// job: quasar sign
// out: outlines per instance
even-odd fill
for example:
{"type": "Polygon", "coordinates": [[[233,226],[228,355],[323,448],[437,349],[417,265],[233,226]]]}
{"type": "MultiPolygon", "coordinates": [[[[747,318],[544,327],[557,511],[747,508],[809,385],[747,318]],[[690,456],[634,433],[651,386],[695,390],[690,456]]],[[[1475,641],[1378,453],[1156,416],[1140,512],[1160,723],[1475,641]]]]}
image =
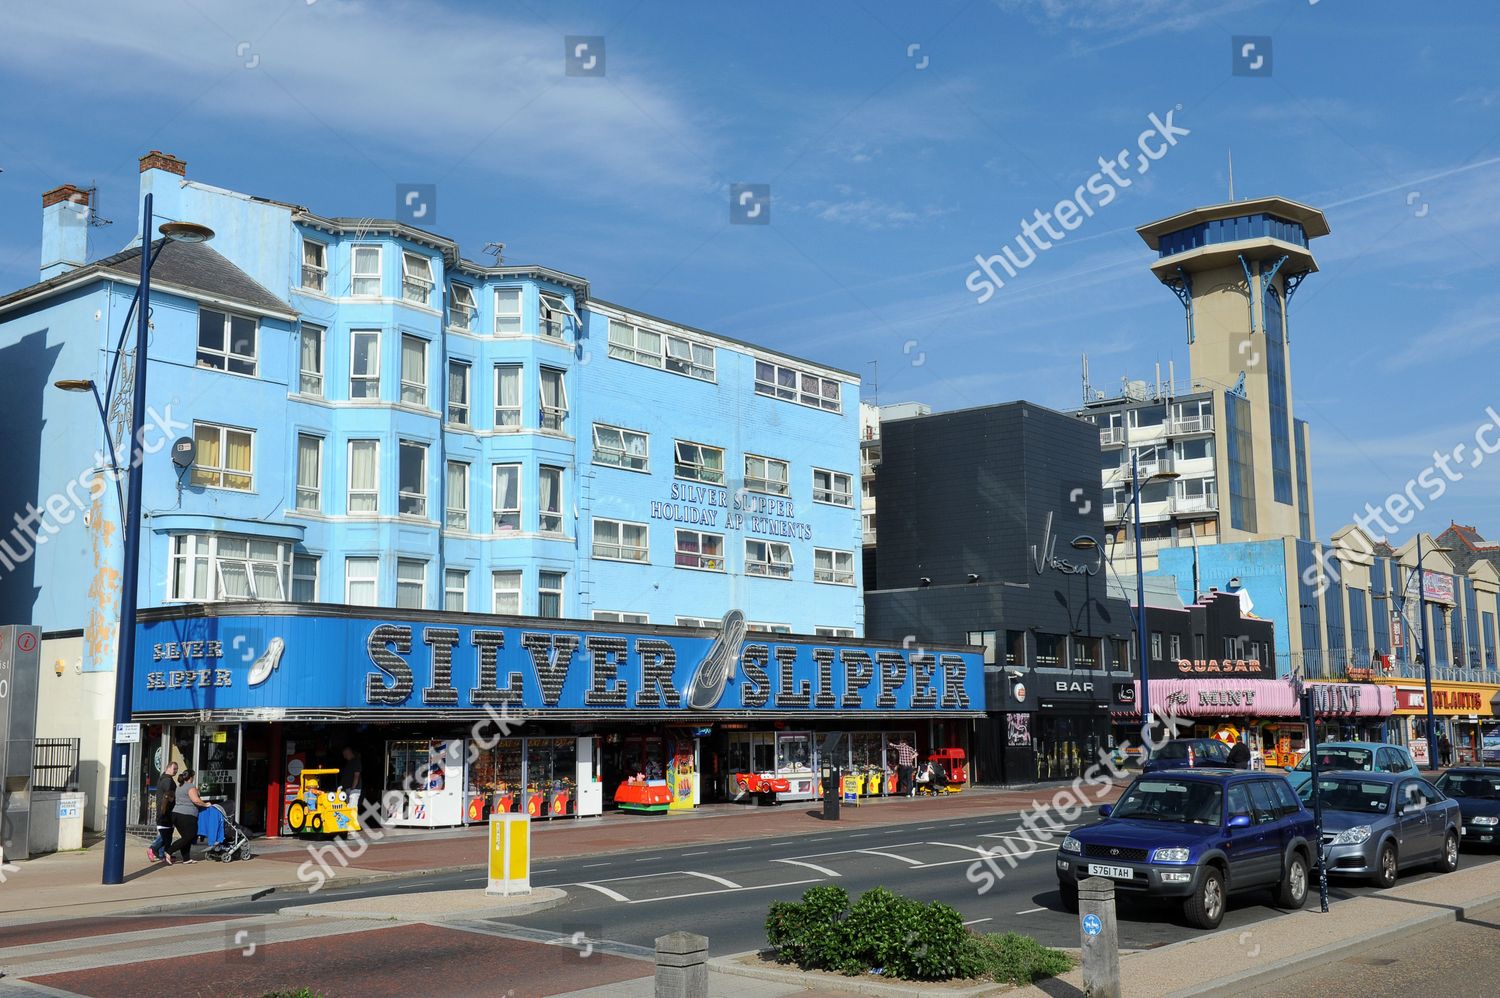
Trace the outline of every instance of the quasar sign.
{"type": "Polygon", "coordinates": [[[133,710],[143,713],[218,711],[238,715],[275,708],[290,716],[334,711],[430,714],[503,707],[552,717],[596,717],[604,713],[648,711],[709,716],[742,713],[799,714],[846,712],[976,715],[984,711],[983,666],[978,652],[749,634],[740,611],[729,613],[716,632],[622,626],[568,628],[564,622],[502,618],[476,625],[472,617],[401,620],[276,614],[273,606],[265,614],[148,620],[139,625],[136,642],[142,657],[158,644],[217,641],[225,656],[213,665],[229,674],[228,682],[166,684],[138,672],[133,710]]]}

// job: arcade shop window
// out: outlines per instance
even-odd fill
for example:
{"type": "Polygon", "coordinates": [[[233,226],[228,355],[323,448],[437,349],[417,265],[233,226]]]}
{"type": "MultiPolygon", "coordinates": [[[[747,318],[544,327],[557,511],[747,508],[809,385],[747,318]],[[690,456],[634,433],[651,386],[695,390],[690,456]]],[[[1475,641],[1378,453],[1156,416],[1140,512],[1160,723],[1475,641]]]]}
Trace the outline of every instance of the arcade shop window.
{"type": "Polygon", "coordinates": [[[173,537],[169,593],[169,600],[233,601],[240,600],[259,600],[280,601],[285,599],[285,581],[290,571],[290,545],[286,542],[237,535],[217,534],[186,534],[173,537]]]}

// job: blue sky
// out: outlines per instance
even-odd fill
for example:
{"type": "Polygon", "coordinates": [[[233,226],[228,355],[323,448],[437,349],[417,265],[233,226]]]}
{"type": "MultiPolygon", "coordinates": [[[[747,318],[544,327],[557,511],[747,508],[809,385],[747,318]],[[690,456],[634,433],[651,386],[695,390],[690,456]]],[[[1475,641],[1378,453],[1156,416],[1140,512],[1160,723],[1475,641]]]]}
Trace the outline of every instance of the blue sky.
{"type": "MultiPolygon", "coordinates": [[[[1282,195],[1325,209],[1334,232],[1314,245],[1320,266],[1291,303],[1295,407],[1312,425],[1319,533],[1325,536],[1422,473],[1438,450],[1468,441],[1496,404],[1500,237],[1500,80],[1493,54],[1500,9],[1482,1],[1431,6],[1334,1],[999,0],[721,5],[646,1],[590,4],[188,0],[180,4],[60,0],[0,7],[0,288],[36,279],[41,191],[62,182],[97,183],[109,227],[94,230],[96,256],[118,249],[134,230],[137,156],[158,147],[186,159],[190,178],[339,215],[392,216],[399,182],[437,184],[436,230],[457,239],[472,259],[493,239],[506,243],[508,262],[540,262],[588,277],[599,297],[878,377],[879,401],[925,400],[939,410],[1023,398],[1063,408],[1080,401],[1079,355],[1088,352],[1094,384],[1108,390],[1187,358],[1181,307],[1153,278],[1135,225],[1227,197],[1226,153],[1232,148],[1237,196],[1282,195]],[[975,256],[996,253],[1035,209],[1052,207],[1168,110],[1190,134],[982,306],[964,285],[975,256]],[[730,184],[771,184],[771,225],[728,225],[730,184]],[[564,35],[604,36],[605,76],[565,76],[564,35]],[[1232,36],[1270,36],[1271,76],[1232,76],[1232,36]]],[[[1500,539],[1500,454],[1454,483],[1415,523],[1437,532],[1452,518],[1500,539]]]]}

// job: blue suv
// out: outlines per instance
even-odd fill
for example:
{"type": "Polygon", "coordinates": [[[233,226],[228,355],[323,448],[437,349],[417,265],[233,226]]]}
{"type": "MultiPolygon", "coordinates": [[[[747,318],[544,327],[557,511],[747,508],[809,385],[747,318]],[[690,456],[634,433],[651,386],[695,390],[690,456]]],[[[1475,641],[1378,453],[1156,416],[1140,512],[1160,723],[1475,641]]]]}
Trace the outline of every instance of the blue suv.
{"type": "Polygon", "coordinates": [[[1199,768],[1148,773],[1136,779],[1112,808],[1105,804],[1098,809],[1102,821],[1077,829],[1063,839],[1057,858],[1057,873],[1064,909],[1077,913],[1079,881],[1095,875],[1113,879],[1118,893],[1180,900],[1186,920],[1197,928],[1216,929],[1224,916],[1228,894],[1261,888],[1273,889],[1278,906],[1299,910],[1305,901],[1314,853],[1314,819],[1284,776],[1256,772],[1199,768]]]}

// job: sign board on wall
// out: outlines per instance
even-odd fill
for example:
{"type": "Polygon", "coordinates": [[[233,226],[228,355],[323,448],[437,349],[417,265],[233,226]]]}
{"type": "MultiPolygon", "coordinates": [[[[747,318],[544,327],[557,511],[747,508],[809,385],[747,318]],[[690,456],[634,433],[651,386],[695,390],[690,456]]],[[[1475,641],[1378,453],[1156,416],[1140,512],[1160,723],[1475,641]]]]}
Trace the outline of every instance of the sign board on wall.
{"type": "Polygon", "coordinates": [[[731,612],[718,632],[686,634],[672,629],[500,618],[486,624],[440,615],[403,619],[286,613],[263,607],[260,614],[147,620],[138,626],[134,711],[144,713],[218,711],[220,717],[296,716],[333,710],[397,716],[508,708],[534,715],[589,718],[643,711],[699,715],[881,713],[973,716],[985,711],[983,656],[972,650],[886,646],[831,639],[746,636],[743,614],[731,612]]]}
{"type": "Polygon", "coordinates": [[[1445,574],[1436,573],[1431,571],[1422,572],[1424,596],[1427,600],[1451,604],[1455,602],[1453,577],[1445,574]]]}

